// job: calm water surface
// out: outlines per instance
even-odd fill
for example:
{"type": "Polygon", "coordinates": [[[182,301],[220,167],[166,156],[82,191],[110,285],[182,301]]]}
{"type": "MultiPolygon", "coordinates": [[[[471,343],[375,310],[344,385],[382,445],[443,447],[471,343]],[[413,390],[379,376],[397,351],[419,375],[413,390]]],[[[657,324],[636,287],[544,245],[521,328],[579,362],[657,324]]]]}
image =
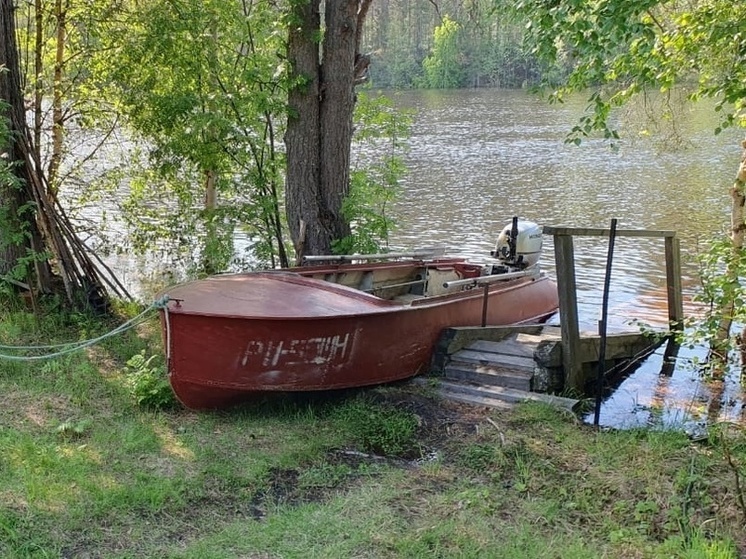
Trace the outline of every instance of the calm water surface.
{"type": "MultiPolygon", "coordinates": [[[[478,257],[487,256],[500,229],[516,215],[547,225],[581,227],[608,227],[612,218],[618,218],[618,228],[676,230],[681,238],[687,314],[697,311],[690,299],[698,284],[694,258],[713,234],[724,230],[729,214],[729,189],[741,158],[737,131],[716,137],[711,133],[715,125],[704,108],[682,114],[678,125],[690,144],[688,150],[663,154],[652,140],[625,140],[614,151],[602,140],[585,141],[580,147],[564,144],[564,138],[584,109],[583,101],[553,106],[525,92],[481,90],[473,91],[392,93],[396,106],[414,110],[414,126],[406,161],[410,172],[403,182],[403,193],[392,212],[398,227],[391,240],[395,248],[437,244],[478,257]]],[[[619,426],[678,423],[707,416],[736,420],[745,412],[737,379],[729,379],[722,395],[723,409],[708,408],[709,388],[701,383],[690,359],[705,356],[701,348],[679,351],[679,361],[672,375],[660,375],[663,364],[663,348],[651,357],[608,398],[600,418],[603,424],[619,426]]],[[[633,320],[664,326],[666,321],[665,270],[662,239],[618,239],[616,244],[610,295],[610,327],[629,329],[633,320]]],[[[599,318],[608,239],[577,238],[575,246],[581,328],[594,331],[599,318]]],[[[554,268],[552,238],[546,238],[543,266],[552,275],[554,268]]]]}

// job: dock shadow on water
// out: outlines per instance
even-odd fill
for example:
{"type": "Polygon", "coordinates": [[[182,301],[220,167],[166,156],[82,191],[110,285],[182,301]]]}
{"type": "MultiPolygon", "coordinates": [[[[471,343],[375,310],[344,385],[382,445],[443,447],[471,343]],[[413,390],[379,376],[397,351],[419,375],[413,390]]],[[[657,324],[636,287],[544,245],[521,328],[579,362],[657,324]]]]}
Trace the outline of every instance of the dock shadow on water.
{"type": "MultiPolygon", "coordinates": [[[[669,340],[636,366],[629,370],[608,388],[608,396],[603,400],[600,415],[600,426],[622,429],[642,428],[681,429],[694,439],[705,435],[707,426],[721,422],[728,422],[746,426],[746,391],[742,385],[740,359],[732,360],[722,381],[710,380],[702,370],[701,364],[707,357],[707,348],[680,346],[669,340]]],[[[592,410],[583,416],[584,422],[593,423],[594,414],[592,410]]]]}

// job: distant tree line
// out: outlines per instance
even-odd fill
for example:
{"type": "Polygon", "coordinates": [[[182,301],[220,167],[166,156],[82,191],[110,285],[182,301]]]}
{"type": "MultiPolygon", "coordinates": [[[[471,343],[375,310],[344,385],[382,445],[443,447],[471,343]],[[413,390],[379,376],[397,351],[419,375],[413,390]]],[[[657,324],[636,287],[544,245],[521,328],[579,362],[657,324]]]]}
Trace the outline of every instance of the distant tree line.
{"type": "Polygon", "coordinates": [[[371,53],[370,79],[374,87],[399,89],[422,88],[458,88],[481,87],[519,88],[537,84],[544,73],[538,59],[521,48],[526,20],[517,15],[509,5],[491,0],[448,0],[444,2],[413,0],[380,0],[371,5],[363,38],[363,50],[371,53]]]}

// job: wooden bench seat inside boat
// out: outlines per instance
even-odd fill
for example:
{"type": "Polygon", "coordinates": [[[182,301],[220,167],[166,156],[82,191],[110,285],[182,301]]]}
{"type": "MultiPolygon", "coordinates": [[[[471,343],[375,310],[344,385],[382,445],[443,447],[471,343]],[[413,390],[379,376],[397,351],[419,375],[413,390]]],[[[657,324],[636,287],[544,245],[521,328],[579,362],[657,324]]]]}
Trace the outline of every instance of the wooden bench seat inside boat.
{"type": "Polygon", "coordinates": [[[308,275],[314,278],[356,289],[387,300],[410,301],[418,298],[441,295],[454,290],[443,287],[444,282],[479,276],[482,270],[479,266],[461,261],[457,262],[448,261],[433,263],[383,267],[371,269],[359,269],[354,266],[342,265],[328,268],[308,275]]]}

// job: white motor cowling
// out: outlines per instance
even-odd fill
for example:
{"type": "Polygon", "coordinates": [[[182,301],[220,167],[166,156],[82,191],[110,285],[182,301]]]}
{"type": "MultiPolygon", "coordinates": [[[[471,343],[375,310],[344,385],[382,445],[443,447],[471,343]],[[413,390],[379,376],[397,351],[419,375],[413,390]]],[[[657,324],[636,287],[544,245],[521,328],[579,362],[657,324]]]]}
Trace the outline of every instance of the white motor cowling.
{"type": "Polygon", "coordinates": [[[543,239],[543,230],[541,226],[533,222],[514,218],[512,222],[503,229],[499,235],[492,256],[499,260],[501,264],[512,269],[525,269],[536,265],[540,257],[543,239]]]}

